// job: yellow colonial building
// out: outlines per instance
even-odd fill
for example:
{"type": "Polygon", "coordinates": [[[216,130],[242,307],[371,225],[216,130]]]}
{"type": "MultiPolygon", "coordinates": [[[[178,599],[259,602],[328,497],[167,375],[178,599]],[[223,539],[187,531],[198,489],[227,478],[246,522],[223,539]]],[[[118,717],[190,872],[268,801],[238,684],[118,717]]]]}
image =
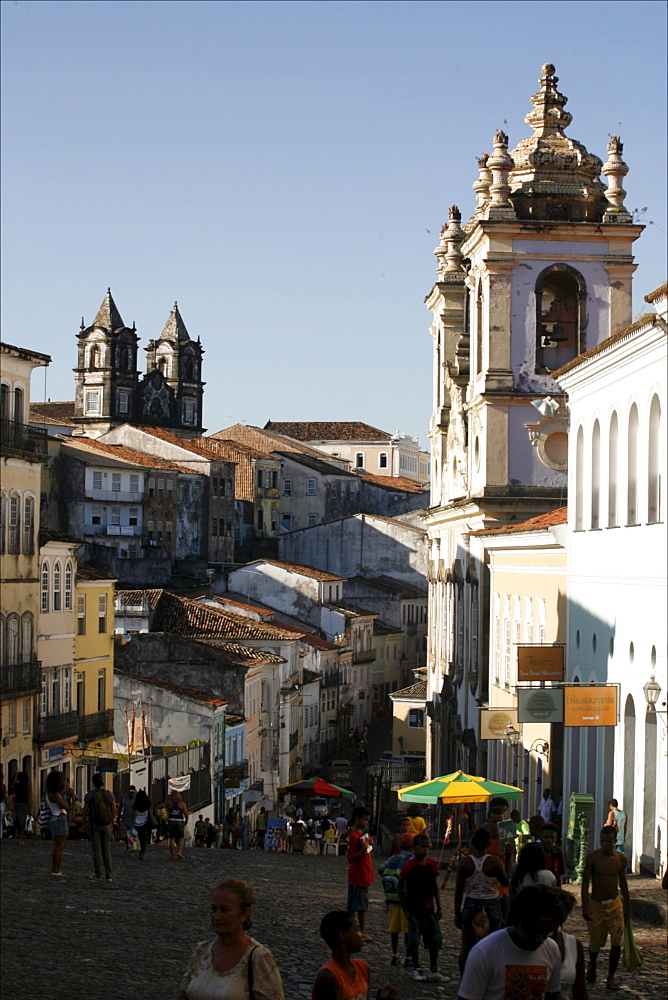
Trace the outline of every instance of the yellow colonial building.
{"type": "Polygon", "coordinates": [[[79,737],[75,755],[74,788],[79,799],[91,785],[91,779],[100,756],[112,756],[114,729],[114,618],[115,580],[86,564],[80,564],[77,570],[75,590],[76,620],[74,642],[74,705],[79,718],[79,737]]]}
{"type": "Polygon", "coordinates": [[[551,789],[553,799],[558,803],[563,781],[563,722],[552,721],[543,700],[529,701],[530,689],[539,692],[540,681],[525,683],[518,680],[518,653],[521,647],[535,648],[537,657],[545,658],[554,645],[566,643],[566,550],[567,508],[563,507],[520,523],[473,532],[470,542],[490,571],[489,686],[481,716],[480,737],[487,745],[487,777],[523,788],[524,794],[521,809],[524,816],[534,815],[545,788],[551,789]],[[518,715],[518,685],[525,690],[533,721],[521,721],[525,714],[518,715]],[[505,735],[510,726],[514,732],[505,735]]]}
{"type": "Polygon", "coordinates": [[[30,381],[32,370],[50,364],[50,356],[3,343],[0,347],[0,656],[1,737],[0,759],[6,783],[9,788],[17,770],[23,769],[31,780],[32,808],[36,807],[35,764],[33,742],[41,675],[36,646],[36,636],[39,608],[39,557],[37,541],[39,526],[40,482],[41,469],[47,453],[46,431],[29,427],[30,381]]]}

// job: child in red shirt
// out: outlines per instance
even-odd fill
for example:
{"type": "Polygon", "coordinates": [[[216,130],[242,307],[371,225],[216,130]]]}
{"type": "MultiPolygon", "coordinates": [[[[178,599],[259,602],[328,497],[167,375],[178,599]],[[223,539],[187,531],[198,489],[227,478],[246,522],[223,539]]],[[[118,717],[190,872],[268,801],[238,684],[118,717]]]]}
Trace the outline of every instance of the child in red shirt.
{"type": "Polygon", "coordinates": [[[438,971],[438,953],[442,945],[442,937],[438,922],[441,918],[441,910],[438,883],[439,867],[434,859],[427,857],[431,844],[429,838],[425,833],[414,837],[413,846],[414,858],[406,862],[401,869],[399,884],[399,894],[402,905],[407,915],[409,924],[407,952],[413,963],[413,979],[420,982],[426,981],[443,983],[449,980],[438,971]],[[419,953],[420,937],[428,949],[430,961],[430,971],[426,974],[419,968],[419,953]]]}
{"type": "Polygon", "coordinates": [[[352,820],[347,857],[349,866],[348,871],[348,888],[347,911],[357,914],[363,942],[372,940],[366,933],[366,913],[368,909],[369,887],[374,881],[375,877],[371,857],[373,839],[367,831],[371,814],[366,807],[360,806],[353,810],[352,820]]]}

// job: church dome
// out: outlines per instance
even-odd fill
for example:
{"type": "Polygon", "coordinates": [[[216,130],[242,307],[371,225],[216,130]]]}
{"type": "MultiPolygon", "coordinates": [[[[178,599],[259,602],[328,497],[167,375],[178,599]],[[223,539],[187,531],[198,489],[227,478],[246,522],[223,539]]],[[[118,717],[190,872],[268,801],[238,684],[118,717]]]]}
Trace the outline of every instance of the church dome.
{"type": "Polygon", "coordinates": [[[532,109],[524,119],[534,130],[532,137],[521,140],[510,154],[514,164],[509,174],[510,190],[509,197],[518,219],[534,221],[589,221],[600,222],[608,204],[605,195],[605,187],[600,178],[603,163],[598,157],[588,152],[583,144],[565,135],[564,131],[572,121],[572,115],[564,110],[568,99],[557,90],[558,78],[555,74],[555,67],[549,63],[542,66],[539,91],[531,97],[532,109]]]}

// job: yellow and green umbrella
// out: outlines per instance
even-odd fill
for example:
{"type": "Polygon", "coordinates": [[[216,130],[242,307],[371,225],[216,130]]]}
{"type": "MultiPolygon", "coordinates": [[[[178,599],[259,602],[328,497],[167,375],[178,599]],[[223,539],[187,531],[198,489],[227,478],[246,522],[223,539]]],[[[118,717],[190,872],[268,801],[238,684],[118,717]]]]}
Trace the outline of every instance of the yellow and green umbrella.
{"type": "Polygon", "coordinates": [[[460,770],[451,774],[402,788],[398,792],[399,799],[403,801],[426,804],[457,804],[486,802],[495,797],[502,797],[513,800],[522,798],[524,793],[520,788],[499,782],[488,780],[482,777],[469,775],[460,770]]]}

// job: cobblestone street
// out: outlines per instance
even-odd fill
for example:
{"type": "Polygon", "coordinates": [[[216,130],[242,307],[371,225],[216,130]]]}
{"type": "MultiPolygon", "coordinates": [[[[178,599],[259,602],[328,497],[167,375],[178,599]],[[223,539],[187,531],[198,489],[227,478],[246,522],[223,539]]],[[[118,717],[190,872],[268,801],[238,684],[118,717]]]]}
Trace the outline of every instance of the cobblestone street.
{"type": "MultiPolygon", "coordinates": [[[[114,882],[92,880],[91,850],[87,842],[69,842],[63,857],[65,878],[53,878],[50,873],[50,844],[33,840],[24,850],[5,840],[0,849],[2,904],[2,1000],[108,1000],[141,996],[142,1000],[169,1000],[177,995],[180,978],[193,944],[209,935],[207,916],[208,891],[217,880],[234,875],[249,880],[259,896],[252,933],[273,951],[281,971],[287,1000],[308,998],[315,973],[327,954],[317,930],[322,913],[346,905],[346,858],[267,854],[256,852],[189,850],[185,862],[171,861],[164,845],[153,846],[144,864],[123,854],[123,844],[113,845],[114,882]]],[[[458,935],[452,925],[452,882],[444,894],[444,943],[439,969],[452,979],[444,985],[414,983],[408,969],[391,967],[385,907],[379,882],[372,888],[369,929],[376,940],[363,951],[372,968],[372,997],[378,984],[392,981],[404,1000],[456,996],[458,935]]],[[[642,969],[631,977],[622,966],[618,979],[627,997],[665,996],[666,974],[665,929],[635,922],[636,938],[646,957],[642,969]]],[[[584,940],[583,925],[577,908],[570,927],[584,940]]],[[[590,991],[591,998],[602,998],[606,993],[602,982],[590,991]]],[[[598,962],[603,972],[605,956],[598,962]]]]}

